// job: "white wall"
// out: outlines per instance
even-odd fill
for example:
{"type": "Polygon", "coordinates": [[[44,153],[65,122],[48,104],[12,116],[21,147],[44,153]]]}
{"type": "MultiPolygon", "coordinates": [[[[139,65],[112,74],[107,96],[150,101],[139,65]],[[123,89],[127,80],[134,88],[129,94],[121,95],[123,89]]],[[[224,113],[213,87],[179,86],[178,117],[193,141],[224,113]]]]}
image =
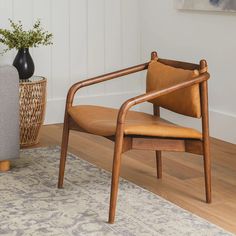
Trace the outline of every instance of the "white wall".
{"type": "MultiPolygon", "coordinates": [[[[34,59],[36,69],[35,74],[46,76],[48,80],[48,100],[46,118],[46,123],[53,123],[62,122],[63,118],[65,98],[70,85],[77,81],[132,65],[140,63],[140,37],[139,6],[137,0],[28,0],[0,0],[0,28],[9,26],[8,18],[15,20],[21,20],[23,24],[28,27],[32,26],[33,21],[40,17],[44,27],[54,34],[53,46],[32,49],[31,53],[34,59]]],[[[123,100],[136,94],[141,88],[140,76],[136,75],[127,80],[123,79],[102,84],[81,90],[81,102],[86,103],[98,103],[110,106],[120,106],[123,100]]],[[[0,57],[0,64],[12,63],[14,57],[16,52],[14,51],[0,57]]]]}
{"type": "MultiPolygon", "coordinates": [[[[141,0],[141,20],[142,24],[141,29],[142,34],[141,38],[142,56],[143,60],[147,58],[152,50],[157,50],[161,58],[170,58],[187,61],[198,62],[202,57],[208,61],[211,78],[209,82],[210,116],[211,130],[211,135],[236,144],[236,79],[235,75],[236,59],[235,55],[236,51],[236,33],[235,28],[236,18],[236,14],[232,13],[201,12],[187,11],[179,11],[174,9],[173,0],[167,0],[163,1],[157,0],[141,0]]],[[[186,124],[193,123],[187,119],[179,119],[175,116],[171,115],[173,120],[177,120],[186,124]]]]}
{"type": "MultiPolygon", "coordinates": [[[[236,85],[234,75],[236,44],[236,34],[235,30],[236,14],[206,12],[178,11],[174,9],[172,0],[161,1],[157,0],[44,0],[0,0],[0,27],[8,27],[7,18],[20,19],[27,26],[31,26],[34,19],[41,18],[44,26],[54,34],[54,45],[50,47],[42,47],[31,50],[36,66],[36,74],[43,75],[48,78],[48,98],[46,123],[53,123],[62,122],[66,92],[71,84],[82,79],[146,61],[150,58],[150,51],[158,50],[160,57],[197,62],[203,57],[207,59],[212,78],[209,84],[210,94],[210,109],[211,135],[236,144],[236,101],[235,97],[236,85]]],[[[127,79],[121,79],[81,90],[79,99],[80,103],[92,103],[118,107],[127,98],[135,95],[144,89],[144,75],[137,75],[127,79]]],[[[199,127],[199,123],[164,111],[163,115],[169,117],[174,121],[199,127]]],[[[12,51],[0,58],[0,64],[11,63],[16,52],[12,51]]],[[[150,110],[150,108],[144,107],[142,109],[150,110]]]]}

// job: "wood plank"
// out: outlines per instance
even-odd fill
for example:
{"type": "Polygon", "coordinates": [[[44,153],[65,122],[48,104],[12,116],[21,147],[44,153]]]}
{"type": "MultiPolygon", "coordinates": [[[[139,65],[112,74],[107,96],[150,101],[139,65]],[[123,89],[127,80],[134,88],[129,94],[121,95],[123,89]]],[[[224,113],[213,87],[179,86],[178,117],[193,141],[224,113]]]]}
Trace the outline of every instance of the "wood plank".
{"type": "Polygon", "coordinates": [[[202,155],[203,152],[202,141],[198,140],[200,141],[196,140],[185,140],[185,151],[191,153],[202,155]]]}
{"type": "Polygon", "coordinates": [[[187,152],[195,154],[202,155],[202,142],[199,140],[181,140],[171,139],[149,138],[133,137],[132,146],[133,149],[144,150],[155,150],[170,151],[187,152]]]}
{"type": "Polygon", "coordinates": [[[183,140],[176,140],[166,139],[148,138],[135,138],[134,136],[132,143],[132,147],[133,149],[148,150],[155,150],[170,151],[168,150],[177,151],[185,151],[185,141],[183,140]]]}
{"type": "MultiPolygon", "coordinates": [[[[163,152],[163,179],[156,179],[155,153],[153,151],[133,150],[128,152],[123,155],[121,176],[126,179],[178,205],[183,208],[208,220],[236,234],[236,200],[235,184],[236,174],[236,145],[231,144],[221,141],[215,139],[211,139],[211,149],[213,165],[212,170],[213,194],[213,202],[210,204],[205,204],[204,189],[203,163],[201,158],[196,158],[196,155],[185,153],[179,153],[163,152]],[[186,172],[183,176],[182,172],[186,172]]],[[[83,159],[88,161],[102,168],[111,171],[113,150],[114,145],[113,142],[101,137],[72,131],[69,144],[69,151],[83,159]]],[[[44,126],[41,132],[41,142],[38,146],[60,145],[62,129],[62,125],[53,125],[49,126],[44,126]]]]}

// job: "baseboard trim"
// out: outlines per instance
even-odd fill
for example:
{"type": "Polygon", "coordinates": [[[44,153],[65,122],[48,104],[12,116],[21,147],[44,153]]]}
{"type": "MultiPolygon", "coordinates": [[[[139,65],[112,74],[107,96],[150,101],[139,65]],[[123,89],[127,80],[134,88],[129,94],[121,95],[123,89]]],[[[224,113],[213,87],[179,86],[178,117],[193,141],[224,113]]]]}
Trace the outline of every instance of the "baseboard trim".
{"type": "Polygon", "coordinates": [[[236,144],[236,115],[223,112],[212,109],[210,109],[210,131],[212,136],[223,140],[231,143],[236,144]]]}

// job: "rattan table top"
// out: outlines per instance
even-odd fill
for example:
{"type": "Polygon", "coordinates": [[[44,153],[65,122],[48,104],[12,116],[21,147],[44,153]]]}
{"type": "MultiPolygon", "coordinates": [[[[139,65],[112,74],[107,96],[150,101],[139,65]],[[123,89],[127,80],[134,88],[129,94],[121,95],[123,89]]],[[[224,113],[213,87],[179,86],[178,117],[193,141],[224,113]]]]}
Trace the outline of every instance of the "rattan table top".
{"type": "Polygon", "coordinates": [[[25,80],[21,80],[19,81],[21,86],[22,83],[23,84],[31,84],[45,82],[46,80],[46,78],[42,76],[38,76],[37,75],[30,77],[31,78],[25,80]]]}

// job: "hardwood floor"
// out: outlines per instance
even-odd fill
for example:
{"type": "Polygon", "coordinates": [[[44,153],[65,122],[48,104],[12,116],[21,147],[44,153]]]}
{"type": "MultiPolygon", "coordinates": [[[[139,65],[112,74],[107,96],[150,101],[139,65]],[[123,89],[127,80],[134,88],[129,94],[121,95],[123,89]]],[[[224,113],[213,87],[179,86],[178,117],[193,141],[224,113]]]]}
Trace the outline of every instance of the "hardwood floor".
{"type": "MultiPolygon", "coordinates": [[[[122,162],[122,167],[121,176],[126,179],[176,204],[181,207],[222,227],[223,228],[236,234],[236,145],[235,145],[211,138],[211,150],[213,162],[212,170],[213,192],[213,204],[207,204],[204,202],[205,196],[204,189],[203,166],[202,158],[192,154],[163,152],[163,178],[160,180],[156,178],[156,174],[155,153],[150,151],[139,151],[133,150],[124,154],[122,162]]],[[[112,166],[113,146],[112,142],[101,137],[86,134],[72,131],[70,135],[69,148],[70,152],[100,167],[110,171],[112,166]]],[[[55,125],[43,126],[41,133],[41,142],[36,146],[60,145],[62,132],[62,125],[55,125]]]]}

